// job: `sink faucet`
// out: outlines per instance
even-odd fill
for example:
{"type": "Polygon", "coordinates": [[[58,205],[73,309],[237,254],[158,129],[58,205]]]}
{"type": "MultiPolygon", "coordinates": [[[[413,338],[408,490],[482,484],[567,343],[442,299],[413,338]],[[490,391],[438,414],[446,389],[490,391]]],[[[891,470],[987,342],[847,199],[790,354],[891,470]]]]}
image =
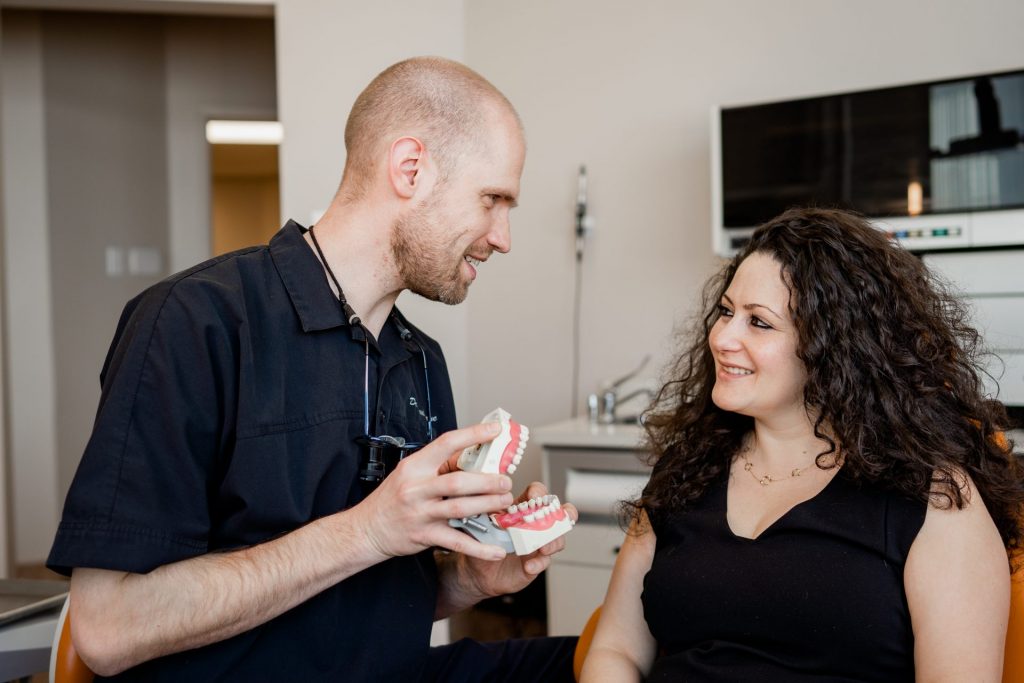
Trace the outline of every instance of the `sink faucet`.
{"type": "Polygon", "coordinates": [[[612,424],[616,421],[615,412],[618,405],[640,394],[646,394],[653,399],[653,392],[647,388],[641,388],[622,397],[618,397],[618,390],[623,384],[636,376],[645,368],[651,357],[648,353],[636,369],[622,377],[606,385],[601,394],[599,403],[597,394],[591,394],[588,400],[591,418],[602,424],[612,424]]]}

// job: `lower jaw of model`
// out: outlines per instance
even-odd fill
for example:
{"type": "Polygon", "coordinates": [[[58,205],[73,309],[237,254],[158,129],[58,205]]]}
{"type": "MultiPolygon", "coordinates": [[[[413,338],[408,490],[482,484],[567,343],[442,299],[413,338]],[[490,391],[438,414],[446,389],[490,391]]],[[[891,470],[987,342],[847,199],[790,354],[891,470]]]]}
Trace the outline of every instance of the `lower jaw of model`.
{"type": "MultiPolygon", "coordinates": [[[[479,514],[473,517],[449,520],[450,526],[458,528],[484,543],[504,548],[506,552],[526,556],[570,531],[575,523],[565,511],[556,495],[545,495],[510,506],[504,511],[491,514],[479,514]]],[[[513,474],[521,461],[529,435],[529,429],[511,420],[510,414],[499,408],[484,417],[483,422],[498,422],[502,427],[500,434],[490,442],[465,450],[458,459],[459,468],[466,471],[507,474],[513,474]]]]}

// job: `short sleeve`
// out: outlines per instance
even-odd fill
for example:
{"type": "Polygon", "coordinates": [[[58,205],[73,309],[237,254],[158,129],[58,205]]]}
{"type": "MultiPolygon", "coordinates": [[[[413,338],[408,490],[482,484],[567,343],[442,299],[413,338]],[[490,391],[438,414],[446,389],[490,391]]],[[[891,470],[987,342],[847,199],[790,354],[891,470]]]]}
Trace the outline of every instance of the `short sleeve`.
{"type": "MultiPolygon", "coordinates": [[[[657,510],[645,505],[644,509],[656,537],[660,537],[659,529],[661,528],[664,521],[664,510],[657,510]]],[[[647,499],[651,492],[652,485],[651,483],[659,472],[663,471],[667,465],[667,457],[661,456],[654,464],[651,471],[651,476],[644,488],[641,495],[643,500],[647,499]]]]}
{"type": "Polygon", "coordinates": [[[101,398],[93,430],[66,499],[62,518],[47,564],[51,569],[68,575],[73,567],[92,567],[144,573],[162,565],[208,552],[211,523],[208,501],[219,457],[233,436],[232,408],[237,380],[237,334],[231,334],[230,305],[217,301],[217,293],[200,281],[184,279],[155,286],[127,305],[103,370],[101,398]]]}

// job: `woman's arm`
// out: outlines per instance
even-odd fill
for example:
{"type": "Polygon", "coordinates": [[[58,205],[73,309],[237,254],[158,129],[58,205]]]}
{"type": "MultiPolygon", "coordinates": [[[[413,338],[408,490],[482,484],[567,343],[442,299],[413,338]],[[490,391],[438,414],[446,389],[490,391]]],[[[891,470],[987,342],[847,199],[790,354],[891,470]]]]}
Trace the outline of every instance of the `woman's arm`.
{"type": "Polygon", "coordinates": [[[638,523],[634,521],[618,556],[596,631],[581,674],[581,682],[586,683],[640,681],[649,671],[656,653],[656,643],[649,630],[643,614],[641,599],[644,576],[650,568],[657,540],[644,513],[638,523]]]}
{"type": "Polygon", "coordinates": [[[915,640],[916,681],[931,683],[962,681],[998,683],[1002,678],[1002,664],[1008,618],[1010,588],[1007,554],[994,523],[977,491],[968,479],[965,495],[969,500],[963,509],[952,508],[945,510],[929,506],[923,527],[911,547],[904,572],[904,580],[915,640]]]}

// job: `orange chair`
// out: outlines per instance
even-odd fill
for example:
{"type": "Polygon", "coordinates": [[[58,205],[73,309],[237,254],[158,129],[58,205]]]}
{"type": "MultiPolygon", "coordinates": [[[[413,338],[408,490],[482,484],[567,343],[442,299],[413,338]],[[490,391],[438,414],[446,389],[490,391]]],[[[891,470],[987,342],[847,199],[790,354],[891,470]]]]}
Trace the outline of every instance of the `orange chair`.
{"type": "Polygon", "coordinates": [[[65,601],[56,627],[53,645],[51,651],[49,674],[49,683],[92,683],[95,675],[80,658],[74,646],[71,635],[71,625],[69,615],[69,609],[70,595],[65,601]]]}
{"type": "Polygon", "coordinates": [[[583,665],[586,655],[589,650],[599,619],[602,606],[598,606],[589,618],[580,634],[578,643],[574,652],[573,667],[575,680],[579,682],[583,665]]]}
{"type": "Polygon", "coordinates": [[[1011,598],[1009,619],[1004,656],[1003,683],[1016,683],[1024,680],[1024,569],[1017,571],[1011,578],[1011,598]]]}

